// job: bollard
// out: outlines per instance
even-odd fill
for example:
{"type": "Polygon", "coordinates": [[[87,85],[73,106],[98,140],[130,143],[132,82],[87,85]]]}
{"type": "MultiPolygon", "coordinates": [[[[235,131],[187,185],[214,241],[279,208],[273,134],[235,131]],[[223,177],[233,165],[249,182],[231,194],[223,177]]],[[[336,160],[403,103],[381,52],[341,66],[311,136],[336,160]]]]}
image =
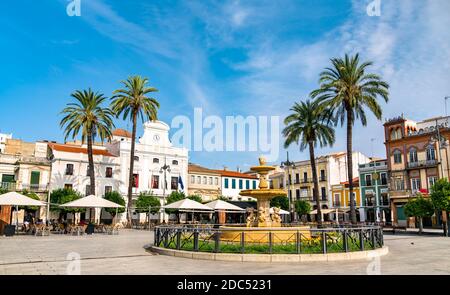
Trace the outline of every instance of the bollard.
{"type": "Polygon", "coordinates": [[[220,232],[216,232],[214,236],[215,242],[215,247],[214,251],[215,253],[219,253],[220,251],[220,237],[221,233],[220,232]]]}
{"type": "Polygon", "coordinates": [[[198,231],[194,231],[193,236],[194,234],[194,251],[198,252],[199,248],[199,240],[198,242],[199,237],[199,233],[198,231]]]}

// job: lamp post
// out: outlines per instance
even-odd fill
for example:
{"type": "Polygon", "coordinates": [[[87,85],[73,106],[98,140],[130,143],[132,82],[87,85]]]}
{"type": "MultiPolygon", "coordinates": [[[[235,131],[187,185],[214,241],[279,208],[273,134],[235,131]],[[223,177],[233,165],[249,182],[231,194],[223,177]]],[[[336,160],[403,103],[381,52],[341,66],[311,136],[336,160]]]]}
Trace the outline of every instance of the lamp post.
{"type": "Polygon", "coordinates": [[[292,196],[290,186],[291,181],[290,176],[290,168],[295,169],[295,163],[290,161],[289,160],[289,154],[287,151],[287,157],[286,161],[281,162],[281,168],[286,168],[288,176],[287,181],[288,194],[289,208],[291,220],[292,222],[293,208],[292,204],[293,205],[291,200],[292,196]]]}
{"type": "MultiPolygon", "coordinates": [[[[163,206],[165,205],[166,199],[166,188],[167,184],[166,179],[166,173],[169,172],[169,173],[171,172],[170,165],[167,165],[166,162],[166,156],[164,159],[164,165],[161,167],[159,172],[162,174],[163,174],[163,206]]],[[[164,222],[165,219],[165,215],[164,210],[165,209],[161,208],[162,218],[164,222]]]]}

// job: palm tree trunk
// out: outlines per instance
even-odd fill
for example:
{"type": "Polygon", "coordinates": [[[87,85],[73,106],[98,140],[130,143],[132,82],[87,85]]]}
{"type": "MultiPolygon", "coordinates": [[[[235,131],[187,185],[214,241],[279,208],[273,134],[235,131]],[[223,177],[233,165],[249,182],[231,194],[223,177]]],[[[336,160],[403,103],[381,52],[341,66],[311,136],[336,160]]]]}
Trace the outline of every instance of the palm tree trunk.
{"type": "Polygon", "coordinates": [[[313,180],[313,197],[316,201],[317,211],[317,219],[318,227],[322,227],[322,215],[320,202],[319,193],[319,189],[317,172],[315,160],[314,145],[314,144],[311,140],[309,143],[309,149],[311,166],[312,170],[313,180]]]}
{"type": "MultiPolygon", "coordinates": [[[[93,155],[93,140],[92,131],[89,131],[87,138],[88,159],[89,165],[90,188],[90,193],[91,195],[95,195],[95,173],[93,155]]],[[[90,208],[90,219],[92,222],[92,218],[95,213],[94,209],[90,208]]]]}
{"type": "Polygon", "coordinates": [[[353,156],[352,149],[352,134],[353,118],[353,114],[351,109],[347,111],[347,167],[349,186],[350,211],[351,213],[351,222],[354,226],[357,222],[356,213],[356,206],[355,208],[356,202],[355,198],[353,195],[353,165],[352,160],[353,156]]]}
{"type": "Polygon", "coordinates": [[[134,179],[133,175],[134,167],[135,144],[136,135],[137,121],[137,114],[134,110],[132,118],[133,123],[132,132],[132,139],[131,143],[130,160],[129,180],[128,193],[127,212],[127,216],[128,224],[131,225],[132,214],[131,210],[132,202],[132,191],[134,179]]]}
{"type": "Polygon", "coordinates": [[[422,217],[418,217],[419,219],[419,234],[421,235],[423,232],[423,219],[422,217]]]}

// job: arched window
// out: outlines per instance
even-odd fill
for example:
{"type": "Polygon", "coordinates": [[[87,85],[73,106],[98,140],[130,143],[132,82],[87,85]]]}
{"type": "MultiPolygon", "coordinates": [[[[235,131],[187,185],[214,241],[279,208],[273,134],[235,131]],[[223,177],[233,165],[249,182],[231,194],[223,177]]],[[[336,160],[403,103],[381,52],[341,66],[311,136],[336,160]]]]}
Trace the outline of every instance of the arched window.
{"type": "Polygon", "coordinates": [[[400,150],[395,150],[393,153],[394,158],[394,162],[395,164],[399,164],[402,163],[402,154],[400,150]]]}
{"type": "Polygon", "coordinates": [[[409,151],[409,159],[410,163],[414,163],[418,162],[417,151],[417,149],[413,147],[409,151]]]}
{"type": "Polygon", "coordinates": [[[395,140],[396,138],[396,129],[392,129],[390,133],[390,138],[391,140],[395,140]]]}
{"type": "Polygon", "coordinates": [[[178,165],[178,161],[177,160],[173,160],[172,163],[172,165],[178,165]]]}
{"type": "Polygon", "coordinates": [[[153,158],[153,163],[159,163],[159,159],[157,158],[153,158]]]}
{"type": "Polygon", "coordinates": [[[436,160],[435,150],[434,146],[430,145],[431,146],[428,146],[426,150],[427,160],[428,161],[436,160]]]}

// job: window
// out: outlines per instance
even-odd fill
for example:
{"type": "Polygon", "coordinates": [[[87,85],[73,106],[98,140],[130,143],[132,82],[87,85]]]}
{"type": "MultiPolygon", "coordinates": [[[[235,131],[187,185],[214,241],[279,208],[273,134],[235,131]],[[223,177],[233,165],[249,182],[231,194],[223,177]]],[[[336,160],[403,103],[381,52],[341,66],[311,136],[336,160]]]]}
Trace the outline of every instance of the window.
{"type": "Polygon", "coordinates": [[[303,177],[305,184],[308,180],[308,176],[307,172],[305,172],[303,173],[303,177]]]}
{"type": "Polygon", "coordinates": [[[134,156],[134,161],[139,162],[139,157],[138,156],[134,156]]]}
{"type": "Polygon", "coordinates": [[[90,176],[90,165],[87,165],[86,176],[90,176]]]}
{"type": "Polygon", "coordinates": [[[415,148],[411,148],[409,152],[409,159],[410,163],[414,163],[418,162],[417,151],[417,149],[415,148]]]}
{"type": "Polygon", "coordinates": [[[203,184],[205,184],[206,186],[207,182],[207,178],[205,175],[203,178],[203,184]]]}
{"type": "Polygon", "coordinates": [[[399,150],[395,150],[393,154],[394,158],[394,162],[395,164],[399,164],[402,163],[402,155],[400,151],[399,150]]]}
{"type": "Polygon", "coordinates": [[[321,181],[325,181],[326,180],[325,171],[326,170],[320,170],[320,179],[321,181]]]}
{"type": "Polygon", "coordinates": [[[297,172],[295,176],[295,181],[297,184],[300,183],[299,179],[299,175],[297,172]]]}
{"type": "Polygon", "coordinates": [[[73,185],[71,184],[64,184],[64,188],[67,189],[73,189],[73,185]]]}
{"type": "Polygon", "coordinates": [[[213,184],[213,178],[211,177],[209,177],[209,180],[208,184],[211,185],[213,184]]]}
{"type": "Polygon", "coordinates": [[[381,185],[387,185],[387,173],[380,173],[381,183],[381,185]]]}
{"type": "Polygon", "coordinates": [[[240,190],[243,189],[243,180],[241,179],[239,179],[239,188],[240,190]]]}
{"type": "Polygon", "coordinates": [[[159,159],[157,158],[153,158],[153,163],[159,163],[159,159]]]}
{"type": "Polygon", "coordinates": [[[335,207],[339,207],[340,205],[340,194],[334,194],[334,205],[335,207]]]}
{"type": "Polygon", "coordinates": [[[304,198],[308,198],[308,189],[305,188],[301,190],[301,197],[304,198]]]}
{"type": "Polygon", "coordinates": [[[105,186],[105,194],[111,193],[112,191],[112,186],[105,186]]]}
{"type": "Polygon", "coordinates": [[[326,193],[326,189],[325,187],[321,187],[321,195],[322,201],[326,201],[327,199],[326,193]]]}
{"type": "Polygon", "coordinates": [[[426,151],[427,157],[427,161],[432,161],[436,159],[435,154],[435,150],[433,146],[429,146],[426,151]]]}
{"type": "Polygon", "coordinates": [[[3,173],[1,182],[4,183],[11,183],[15,182],[15,177],[14,175],[4,174],[3,173]]]}
{"type": "Polygon", "coordinates": [[[132,187],[137,188],[139,187],[139,175],[137,174],[133,174],[133,183],[132,187]]]}
{"type": "Polygon", "coordinates": [[[248,180],[246,180],[246,189],[250,189],[250,181],[248,180]]]}
{"type": "Polygon", "coordinates": [[[153,175],[152,178],[152,183],[151,185],[152,189],[159,189],[159,175],[153,175]]]}
{"type": "Polygon", "coordinates": [[[232,179],[232,189],[236,189],[236,179],[232,179]]]}
{"type": "Polygon", "coordinates": [[[253,184],[253,189],[256,189],[256,181],[254,179],[253,184]]]}
{"type": "Polygon", "coordinates": [[[178,161],[177,160],[173,160],[172,163],[172,165],[178,165],[178,161]]]}
{"type": "Polygon", "coordinates": [[[218,177],[215,177],[215,185],[218,185],[219,180],[218,177]]]}
{"type": "Polygon", "coordinates": [[[300,199],[300,189],[296,189],[296,199],[300,199]]]}
{"type": "Polygon", "coordinates": [[[365,177],[366,186],[372,186],[372,176],[370,174],[366,174],[365,177]]]}
{"type": "Polygon", "coordinates": [[[90,185],[86,185],[85,190],[85,196],[87,196],[91,194],[90,185]]]}
{"type": "Polygon", "coordinates": [[[292,184],[291,176],[289,173],[288,179],[288,183],[291,184],[292,184]]]}
{"type": "Polygon", "coordinates": [[[428,178],[429,188],[431,188],[437,181],[437,177],[435,176],[431,176],[429,177],[428,178]]]}
{"type": "Polygon", "coordinates": [[[65,175],[73,175],[74,165],[72,164],[67,164],[66,167],[65,175]]]}
{"type": "Polygon", "coordinates": [[[201,184],[201,176],[197,176],[197,183],[200,184],[201,184]]]}
{"type": "Polygon", "coordinates": [[[106,170],[106,178],[112,178],[113,172],[113,171],[112,167],[107,167],[106,170]]]}
{"type": "Polygon", "coordinates": [[[412,191],[417,191],[421,189],[420,180],[420,178],[412,178],[411,181],[411,185],[412,191]]]}
{"type": "Polygon", "coordinates": [[[224,181],[224,188],[226,188],[226,190],[229,186],[229,182],[228,178],[225,178],[224,181]]]}
{"type": "Polygon", "coordinates": [[[40,178],[40,172],[38,171],[32,171],[31,174],[30,183],[30,187],[31,189],[35,189],[39,188],[40,178]]]}
{"type": "Polygon", "coordinates": [[[190,182],[193,183],[195,183],[195,176],[191,176],[190,178],[190,182]]]}
{"type": "Polygon", "coordinates": [[[174,190],[178,190],[178,177],[171,177],[171,189],[174,190]]]}
{"type": "Polygon", "coordinates": [[[402,191],[400,190],[404,190],[404,183],[403,179],[396,179],[395,178],[394,183],[395,190],[402,191]]]}

